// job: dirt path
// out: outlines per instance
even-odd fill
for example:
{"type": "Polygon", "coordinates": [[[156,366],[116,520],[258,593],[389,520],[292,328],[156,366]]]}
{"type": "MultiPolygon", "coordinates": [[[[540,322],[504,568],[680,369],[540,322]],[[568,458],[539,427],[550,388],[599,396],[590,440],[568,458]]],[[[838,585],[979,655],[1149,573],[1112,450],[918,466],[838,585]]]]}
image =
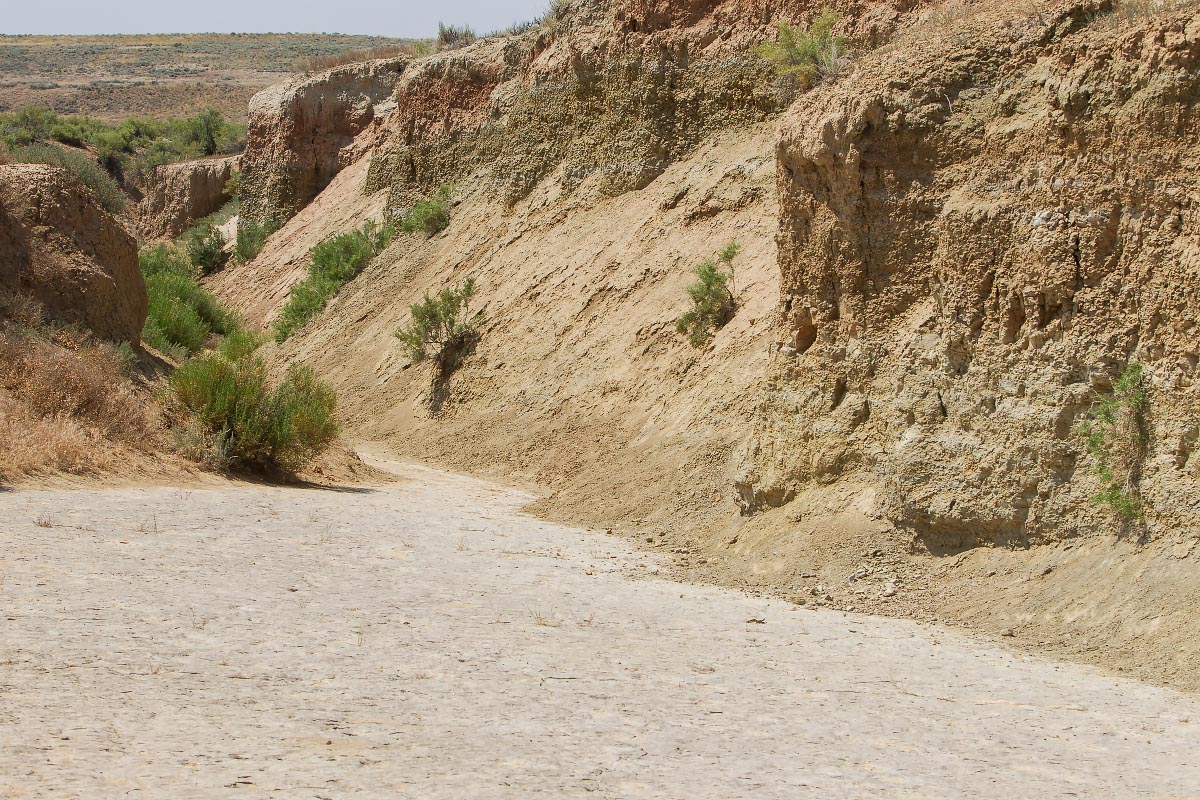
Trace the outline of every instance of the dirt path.
{"type": "Polygon", "coordinates": [[[528,497],[467,479],[408,466],[406,482],[376,490],[346,492],[260,488],[0,493],[0,797],[29,798],[524,798],[939,798],[1200,798],[1200,700],[1067,665],[1014,655],[948,631],[897,621],[797,610],[786,603],[660,580],[652,563],[617,538],[547,524],[517,511],[528,497]]]}

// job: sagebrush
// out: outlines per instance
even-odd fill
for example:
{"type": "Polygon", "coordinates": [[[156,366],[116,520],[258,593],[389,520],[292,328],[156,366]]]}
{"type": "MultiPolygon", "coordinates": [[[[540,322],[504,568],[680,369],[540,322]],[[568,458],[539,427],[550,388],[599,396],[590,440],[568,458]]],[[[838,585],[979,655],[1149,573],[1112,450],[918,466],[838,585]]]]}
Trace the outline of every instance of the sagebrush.
{"type": "Polygon", "coordinates": [[[687,335],[690,343],[696,347],[703,347],[712,339],[713,335],[734,316],[737,306],[734,260],[741,250],[739,243],[731,242],[717,254],[715,259],[706,260],[695,267],[696,282],[686,288],[693,306],[677,320],[676,327],[679,332],[687,335]]]}
{"type": "Polygon", "coordinates": [[[239,218],[237,228],[234,251],[238,262],[247,263],[253,260],[261,251],[269,237],[281,228],[282,224],[274,219],[269,219],[262,224],[239,218]]]}
{"type": "Polygon", "coordinates": [[[381,226],[371,220],[361,228],[349,233],[336,236],[314,247],[310,252],[309,276],[291,289],[286,303],[275,323],[276,340],[282,342],[324,309],[331,297],[365,268],[371,260],[385,248],[395,233],[390,225],[381,226]]]}
{"type": "Polygon", "coordinates": [[[231,467],[250,470],[296,472],[317,456],[336,439],[339,429],[335,416],[336,394],[330,386],[316,379],[311,369],[294,365],[277,385],[272,385],[262,359],[250,353],[231,353],[217,351],[194,358],[184,364],[172,375],[170,383],[175,399],[186,412],[184,430],[199,428],[217,456],[215,460],[231,467]]]}
{"type": "Polygon", "coordinates": [[[141,252],[139,260],[146,286],[148,299],[148,314],[142,341],[178,360],[200,351],[212,336],[231,333],[239,328],[237,318],[197,283],[197,272],[186,255],[173,245],[161,244],[141,252]]]}
{"type": "Polygon", "coordinates": [[[228,254],[224,251],[226,242],[224,236],[216,226],[210,223],[193,228],[185,235],[186,249],[192,265],[203,275],[208,275],[221,269],[228,259],[228,254]]]}
{"type": "Polygon", "coordinates": [[[447,228],[450,223],[450,203],[454,188],[448,184],[444,184],[432,195],[416,202],[413,207],[404,217],[401,223],[402,230],[408,233],[423,233],[428,237],[432,237],[447,228]]]}
{"type": "Polygon", "coordinates": [[[841,18],[836,12],[826,9],[816,16],[808,27],[793,26],[783,22],[777,23],[778,37],[776,41],[762,43],[754,49],[755,53],[774,64],[779,74],[794,79],[803,89],[812,86],[819,78],[836,76],[844,67],[847,53],[845,38],[833,32],[841,18]]]}
{"type": "Polygon", "coordinates": [[[473,277],[468,277],[460,285],[444,289],[435,297],[426,292],[421,302],[410,306],[411,323],[396,333],[414,362],[432,360],[442,372],[446,372],[456,367],[460,358],[474,343],[478,337],[478,323],[481,318],[481,312],[471,315],[469,311],[470,302],[476,296],[476,285],[473,277]]]}
{"type": "Polygon", "coordinates": [[[62,168],[76,180],[94,193],[101,206],[110,213],[116,215],[122,213],[127,206],[128,198],[116,180],[103,168],[84,152],[65,148],[54,144],[37,143],[14,148],[7,157],[14,163],[50,165],[62,168]]]}

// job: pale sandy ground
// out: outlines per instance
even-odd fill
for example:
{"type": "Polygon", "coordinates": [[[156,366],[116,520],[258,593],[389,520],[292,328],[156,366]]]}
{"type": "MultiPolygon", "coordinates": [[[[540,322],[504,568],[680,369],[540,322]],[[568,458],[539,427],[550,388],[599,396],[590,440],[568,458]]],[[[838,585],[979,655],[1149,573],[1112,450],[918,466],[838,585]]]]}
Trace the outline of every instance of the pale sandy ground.
{"type": "Polygon", "coordinates": [[[256,487],[0,493],[0,797],[35,798],[575,798],[1106,798],[1200,798],[1200,701],[1177,693],[1009,652],[946,630],[899,621],[793,609],[786,603],[663,580],[647,557],[616,537],[551,525],[518,512],[529,497],[477,481],[405,466],[406,481],[377,489],[347,492],[256,487]]]}

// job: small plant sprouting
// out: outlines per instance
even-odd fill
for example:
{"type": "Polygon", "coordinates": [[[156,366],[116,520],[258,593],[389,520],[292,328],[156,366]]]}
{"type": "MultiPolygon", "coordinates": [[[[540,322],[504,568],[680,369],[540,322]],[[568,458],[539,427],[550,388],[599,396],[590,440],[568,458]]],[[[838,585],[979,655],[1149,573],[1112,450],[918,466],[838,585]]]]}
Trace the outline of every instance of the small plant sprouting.
{"type": "Polygon", "coordinates": [[[1099,398],[1089,411],[1089,419],[1080,425],[1078,430],[1088,452],[1094,459],[1096,473],[1105,487],[1092,498],[1095,504],[1109,507],[1124,520],[1134,520],[1144,515],[1143,505],[1136,493],[1136,470],[1143,454],[1144,438],[1142,432],[1147,395],[1144,386],[1144,368],[1140,363],[1130,362],[1113,384],[1112,392],[1099,398]]]}
{"type": "Polygon", "coordinates": [[[811,87],[819,77],[834,77],[841,71],[846,59],[846,42],[844,37],[834,34],[833,30],[841,18],[838,13],[827,8],[814,19],[807,29],[782,22],[777,23],[778,37],[776,41],[762,43],[753,49],[756,54],[774,64],[779,75],[795,78],[803,90],[811,87]]]}
{"type": "Polygon", "coordinates": [[[443,374],[453,371],[462,356],[478,336],[477,325],[481,312],[468,316],[469,305],[476,293],[475,280],[468,276],[460,286],[444,289],[435,297],[426,293],[422,301],[410,307],[411,323],[395,334],[407,348],[410,356],[417,363],[428,359],[433,360],[443,374]]]}
{"type": "Polygon", "coordinates": [[[720,329],[734,316],[737,306],[735,271],[733,261],[742,249],[737,242],[730,242],[718,254],[716,260],[706,260],[695,268],[696,282],[687,288],[693,306],[675,324],[679,332],[687,335],[691,344],[696,347],[703,347],[710,341],[716,330],[720,329]],[[722,270],[720,265],[724,265],[728,271],[722,270]]]}

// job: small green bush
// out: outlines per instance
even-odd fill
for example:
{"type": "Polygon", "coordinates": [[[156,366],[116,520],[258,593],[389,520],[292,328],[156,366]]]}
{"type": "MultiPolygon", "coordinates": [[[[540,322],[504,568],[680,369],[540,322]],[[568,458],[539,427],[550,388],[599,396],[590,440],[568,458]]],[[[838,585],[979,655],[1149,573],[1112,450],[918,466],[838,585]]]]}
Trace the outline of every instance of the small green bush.
{"type": "Polygon", "coordinates": [[[61,167],[94,193],[103,208],[111,214],[119,214],[125,209],[128,199],[115,179],[98,164],[83,152],[72,150],[52,144],[32,144],[12,150],[11,157],[15,163],[42,164],[61,167]]]}
{"type": "Polygon", "coordinates": [[[239,219],[235,244],[235,254],[239,263],[247,263],[252,260],[260,253],[268,238],[282,226],[274,220],[269,220],[261,225],[247,220],[239,219]]]}
{"type": "Polygon", "coordinates": [[[1142,504],[1136,493],[1136,468],[1141,459],[1144,443],[1142,428],[1147,396],[1144,386],[1144,367],[1138,362],[1129,363],[1114,383],[1112,392],[1099,398],[1089,411],[1089,419],[1077,428],[1088,452],[1093,457],[1096,473],[1104,487],[1093,499],[1093,503],[1111,508],[1118,516],[1128,520],[1140,518],[1143,514],[1142,504]]]}
{"type": "Polygon", "coordinates": [[[170,383],[175,397],[209,435],[227,463],[244,469],[298,471],[336,439],[339,428],[335,418],[336,396],[332,388],[316,379],[311,369],[294,365],[276,388],[269,384],[265,363],[259,358],[248,354],[232,359],[218,352],[191,359],[172,374],[170,383]]]}
{"type": "Polygon", "coordinates": [[[230,361],[238,361],[255,353],[265,343],[265,336],[261,333],[255,331],[243,329],[236,329],[224,336],[215,351],[230,361]]]}
{"type": "Polygon", "coordinates": [[[453,193],[453,187],[448,184],[443,184],[434,195],[418,201],[401,222],[401,229],[407,233],[414,233],[423,232],[427,238],[435,235],[447,228],[450,222],[450,200],[453,193]]]}
{"type": "Polygon", "coordinates": [[[324,309],[331,297],[365,268],[370,260],[385,248],[395,232],[391,226],[381,226],[370,220],[362,228],[347,234],[340,235],[319,244],[310,251],[309,277],[291,288],[288,300],[275,323],[276,340],[282,342],[324,309]]]}
{"type": "Polygon", "coordinates": [[[846,43],[844,37],[834,34],[833,30],[840,20],[840,15],[827,8],[815,18],[807,29],[782,22],[777,23],[778,37],[777,41],[762,43],[753,49],[756,54],[773,63],[780,75],[792,77],[805,88],[810,87],[818,77],[835,76],[842,68],[846,51],[846,43]]]}
{"type": "Polygon", "coordinates": [[[477,326],[480,314],[468,317],[469,304],[477,292],[474,278],[468,276],[460,286],[444,289],[434,298],[427,291],[422,301],[410,307],[411,322],[395,334],[406,347],[411,358],[418,363],[431,358],[443,373],[453,369],[463,353],[478,337],[477,326]]]}
{"type": "Polygon", "coordinates": [[[204,275],[208,275],[221,269],[226,263],[228,256],[224,249],[226,242],[223,234],[213,224],[205,224],[189,232],[186,241],[186,249],[192,265],[204,275]]]}
{"type": "Polygon", "coordinates": [[[742,249],[738,243],[732,242],[722,249],[715,260],[706,260],[695,268],[696,282],[687,288],[693,306],[677,320],[676,329],[687,336],[694,347],[703,347],[710,341],[715,332],[729,321],[736,311],[735,275],[733,261],[742,249]],[[728,268],[728,272],[721,270],[718,262],[728,268]]]}
{"type": "Polygon", "coordinates": [[[197,283],[195,272],[187,258],[170,245],[163,244],[142,252],[140,262],[147,289],[148,315],[142,339],[149,345],[179,360],[202,349],[212,334],[225,335],[238,329],[237,319],[221,306],[217,300],[197,283]]]}

